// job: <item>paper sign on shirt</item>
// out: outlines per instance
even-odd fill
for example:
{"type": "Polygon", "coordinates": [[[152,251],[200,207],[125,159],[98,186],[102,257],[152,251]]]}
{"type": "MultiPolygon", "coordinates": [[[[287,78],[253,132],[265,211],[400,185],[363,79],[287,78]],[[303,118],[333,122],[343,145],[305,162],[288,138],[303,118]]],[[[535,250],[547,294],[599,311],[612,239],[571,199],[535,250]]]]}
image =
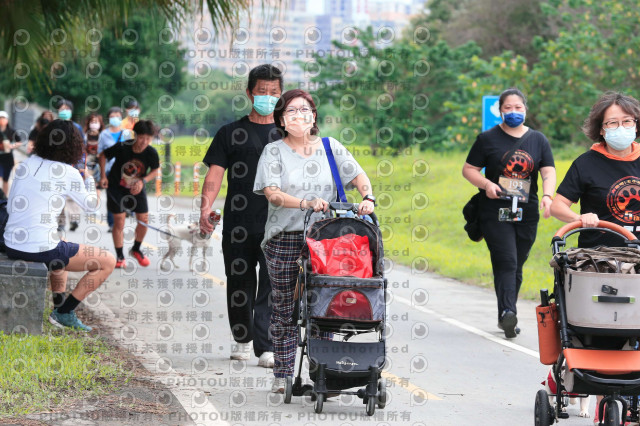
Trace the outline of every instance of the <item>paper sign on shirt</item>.
{"type": "Polygon", "coordinates": [[[509,199],[512,197],[518,197],[518,201],[521,203],[525,203],[528,202],[530,192],[531,180],[530,178],[525,179],[509,178],[505,176],[500,176],[498,183],[501,188],[506,196],[500,197],[503,199],[509,199]]]}

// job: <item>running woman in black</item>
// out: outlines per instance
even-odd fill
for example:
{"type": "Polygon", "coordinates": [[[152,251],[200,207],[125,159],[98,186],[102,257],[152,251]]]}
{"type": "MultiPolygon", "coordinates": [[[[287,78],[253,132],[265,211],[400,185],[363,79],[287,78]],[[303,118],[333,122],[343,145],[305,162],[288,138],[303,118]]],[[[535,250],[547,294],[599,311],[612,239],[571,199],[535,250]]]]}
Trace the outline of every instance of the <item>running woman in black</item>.
{"type": "Polygon", "coordinates": [[[554,161],[548,140],[543,134],[524,125],[527,110],[525,96],[516,88],[504,90],[499,99],[499,108],[503,119],[502,123],[480,134],[471,149],[463,168],[463,176],[481,190],[480,211],[480,227],[490,252],[498,307],[498,327],[503,330],[507,338],[515,338],[518,332],[516,303],[523,279],[523,266],[535,241],[539,219],[537,178],[539,171],[542,177],[543,194],[539,205],[544,211],[544,217],[548,219],[556,180],[554,161]],[[511,200],[500,199],[503,192],[514,185],[523,192],[519,205],[522,209],[522,216],[520,221],[506,221],[498,219],[500,208],[511,208],[511,200]],[[513,150],[523,136],[521,145],[513,150]],[[510,159],[504,157],[511,152],[510,159]],[[485,175],[480,171],[486,167],[485,175]]]}

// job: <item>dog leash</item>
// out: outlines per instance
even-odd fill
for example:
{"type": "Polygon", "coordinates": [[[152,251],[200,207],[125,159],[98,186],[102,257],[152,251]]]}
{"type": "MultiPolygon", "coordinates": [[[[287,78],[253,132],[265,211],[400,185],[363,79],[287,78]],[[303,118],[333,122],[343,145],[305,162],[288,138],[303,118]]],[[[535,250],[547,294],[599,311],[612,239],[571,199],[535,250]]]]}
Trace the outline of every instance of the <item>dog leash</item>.
{"type": "MultiPolygon", "coordinates": [[[[182,238],[167,231],[158,228],[148,224],[135,218],[135,212],[122,206],[121,206],[125,212],[134,217],[137,223],[155,231],[169,236],[177,239],[187,241],[192,241],[185,238],[182,238]]],[[[116,204],[121,204],[107,191],[109,190],[105,188],[106,193],[109,198],[116,204]]]]}

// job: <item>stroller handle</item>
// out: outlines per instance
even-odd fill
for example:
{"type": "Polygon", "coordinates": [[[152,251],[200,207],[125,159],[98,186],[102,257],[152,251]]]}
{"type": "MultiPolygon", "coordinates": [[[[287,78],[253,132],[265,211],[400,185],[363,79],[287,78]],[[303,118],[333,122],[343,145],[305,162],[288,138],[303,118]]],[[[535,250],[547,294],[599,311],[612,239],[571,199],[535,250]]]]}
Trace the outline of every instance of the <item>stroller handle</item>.
{"type": "MultiPolygon", "coordinates": [[[[582,230],[595,230],[602,229],[612,231],[620,235],[630,241],[636,240],[637,238],[632,232],[619,225],[613,223],[608,221],[600,220],[597,227],[591,228],[582,228],[582,230]]],[[[582,221],[576,221],[567,224],[562,227],[558,230],[554,236],[554,238],[565,238],[566,234],[572,231],[582,227],[582,221]]]]}
{"type": "MultiPolygon", "coordinates": [[[[326,213],[332,210],[347,210],[357,214],[359,203],[353,203],[331,202],[329,204],[329,208],[325,214],[326,218],[326,213]]],[[[306,241],[306,237],[307,229],[311,216],[314,212],[313,208],[308,208],[305,213],[304,222],[304,229],[303,234],[306,241]]],[[[375,226],[379,226],[378,219],[374,212],[365,215],[370,217],[372,221],[375,226]]]]}

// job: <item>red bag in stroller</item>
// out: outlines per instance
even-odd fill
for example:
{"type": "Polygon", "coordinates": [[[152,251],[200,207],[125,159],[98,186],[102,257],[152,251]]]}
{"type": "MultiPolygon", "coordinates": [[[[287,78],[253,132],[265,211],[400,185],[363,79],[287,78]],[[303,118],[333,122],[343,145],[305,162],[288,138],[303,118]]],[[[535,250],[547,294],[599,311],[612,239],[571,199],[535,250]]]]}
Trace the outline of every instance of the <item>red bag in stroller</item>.
{"type": "Polygon", "coordinates": [[[308,237],[306,241],[309,248],[312,273],[335,276],[351,276],[359,278],[371,278],[373,274],[371,250],[369,248],[369,240],[367,236],[363,236],[350,233],[351,234],[342,235],[337,238],[326,239],[318,241],[308,237]]]}

